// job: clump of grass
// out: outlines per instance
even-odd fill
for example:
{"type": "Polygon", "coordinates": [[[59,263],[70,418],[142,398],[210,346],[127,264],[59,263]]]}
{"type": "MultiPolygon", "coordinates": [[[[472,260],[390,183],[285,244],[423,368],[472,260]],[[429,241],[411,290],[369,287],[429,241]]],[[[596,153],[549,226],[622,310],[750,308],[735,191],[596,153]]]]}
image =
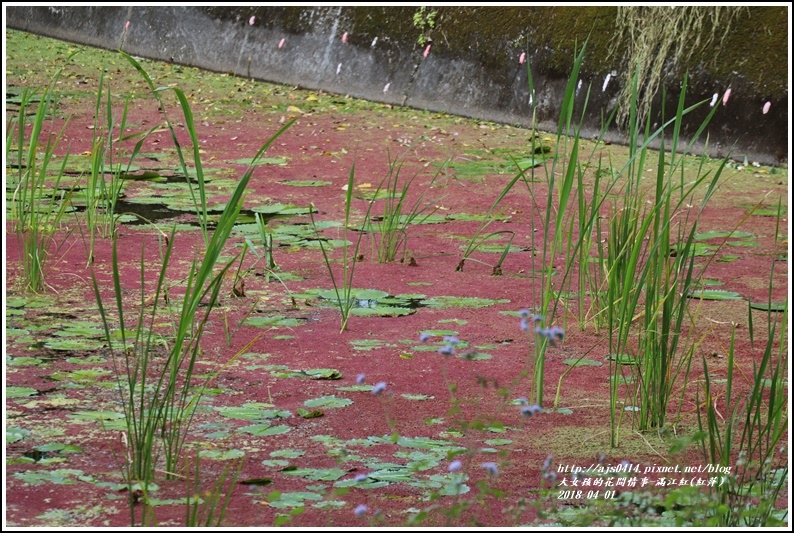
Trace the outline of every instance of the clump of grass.
{"type": "MultiPolygon", "coordinates": [[[[318,238],[318,240],[325,264],[330,276],[336,297],[336,302],[341,314],[341,333],[347,329],[347,323],[355,302],[353,295],[353,279],[356,263],[358,259],[361,241],[364,232],[360,231],[353,254],[348,253],[347,234],[349,228],[355,177],[355,163],[352,164],[348,179],[345,200],[345,219],[344,226],[342,268],[342,282],[338,283],[329,257],[322,238],[318,238]]],[[[312,211],[310,208],[309,213],[315,233],[319,236],[312,211]]],[[[365,221],[369,217],[372,206],[371,201],[365,215],[365,221]]]]}
{"type": "MultiPolygon", "coordinates": [[[[736,324],[733,328],[729,345],[724,407],[725,417],[717,410],[719,395],[714,392],[715,385],[706,361],[703,357],[704,383],[703,400],[698,399],[698,405],[705,405],[705,416],[698,410],[698,436],[704,461],[734,470],[726,483],[711,489],[712,496],[721,503],[715,514],[718,526],[733,527],[742,526],[759,527],[784,524],[785,516],[774,506],[785,490],[790,469],[786,463],[775,459],[786,452],[784,448],[778,449],[788,430],[788,394],[786,385],[788,304],[786,300],[780,322],[772,315],[771,304],[766,314],[767,322],[766,341],[760,362],[754,365],[749,380],[750,392],[739,395],[734,393],[735,369],[739,366],[735,354],[736,324]]],[[[774,262],[769,277],[769,299],[771,303],[774,271],[774,262]]],[[[753,323],[750,317],[749,332],[753,336],[753,323]]],[[[781,214],[779,205],[777,223],[779,229],[781,214]]]]}
{"type": "Polygon", "coordinates": [[[18,115],[9,121],[6,139],[6,162],[14,161],[10,151],[16,139],[16,173],[9,172],[9,185],[15,186],[11,200],[14,230],[20,243],[21,265],[23,290],[39,293],[47,288],[46,276],[51,259],[57,256],[66,241],[65,237],[59,240],[58,235],[64,215],[67,211],[71,192],[60,188],[69,157],[68,149],[64,155],[60,166],[53,171],[51,166],[64,132],[68,123],[67,119],[59,132],[46,132],[44,127],[47,117],[55,114],[55,87],[63,69],[59,69],[46,89],[40,94],[27,88],[22,91],[18,115]],[[38,98],[38,102],[32,121],[28,122],[28,110],[38,98]],[[25,129],[31,124],[31,130],[26,144],[25,129]]]}
{"type": "MultiPolygon", "coordinates": [[[[411,206],[408,202],[408,193],[417,176],[404,180],[400,188],[400,174],[405,162],[404,157],[393,160],[388,152],[389,172],[377,187],[370,201],[370,212],[373,203],[382,195],[384,199],[383,211],[378,218],[377,224],[368,216],[366,229],[381,236],[375,242],[379,263],[395,261],[402,246],[402,254],[401,261],[405,261],[407,254],[408,228],[413,224],[421,224],[436,211],[431,202],[425,202],[425,191],[420,195],[411,206]]],[[[447,167],[446,162],[438,170],[428,186],[432,187],[436,177],[447,167]]]]}
{"type": "Polygon", "coordinates": [[[125,99],[120,121],[117,125],[112,103],[112,96],[109,83],[106,90],[104,77],[105,69],[104,64],[100,74],[95,110],[92,146],[90,158],[90,168],[85,190],[85,211],[87,230],[89,234],[89,262],[93,261],[93,254],[96,235],[106,239],[111,236],[115,230],[116,218],[116,204],[122,193],[124,185],[121,174],[128,174],[147,137],[160,126],[156,125],[147,131],[127,134],[127,120],[130,97],[125,99]],[[125,164],[115,160],[122,155],[117,147],[121,142],[139,138],[125,164]],[[105,92],[105,122],[104,131],[100,122],[103,104],[103,92],[105,92]],[[114,140],[114,132],[117,128],[118,134],[114,140]]]}
{"type": "MultiPolygon", "coordinates": [[[[240,179],[208,240],[201,256],[193,260],[185,280],[185,290],[179,302],[175,304],[170,301],[167,279],[174,246],[176,226],[166,238],[161,238],[159,247],[160,267],[153,295],[148,299],[145,287],[146,274],[152,263],[142,246],[140,265],[140,292],[138,317],[131,320],[124,316],[127,305],[122,287],[118,251],[118,235],[114,232],[111,268],[116,319],[112,318],[105,306],[99,283],[92,267],[93,286],[107,342],[110,347],[127,427],[126,436],[131,459],[124,467],[125,478],[131,489],[134,483],[140,483],[146,493],[162,458],[164,462],[163,469],[168,477],[176,476],[195,411],[208,383],[195,387],[195,370],[201,354],[200,342],[214,306],[218,300],[223,280],[236,259],[231,260],[216,273],[215,268],[242,206],[244,193],[257,162],[272,143],[292,124],[294,120],[286,124],[266,142],[255,155],[248,169],[240,179]],[[157,325],[163,312],[171,314],[174,326],[168,343],[163,343],[157,325]],[[118,337],[110,330],[117,325],[118,337]]],[[[185,112],[187,129],[194,131],[191,113],[185,112]]],[[[131,504],[131,520],[135,524],[135,510],[131,504]]],[[[196,167],[200,167],[199,154],[195,151],[196,167]]],[[[189,111],[189,105],[183,100],[184,107],[189,111]]],[[[148,523],[145,515],[140,521],[148,523]]]]}

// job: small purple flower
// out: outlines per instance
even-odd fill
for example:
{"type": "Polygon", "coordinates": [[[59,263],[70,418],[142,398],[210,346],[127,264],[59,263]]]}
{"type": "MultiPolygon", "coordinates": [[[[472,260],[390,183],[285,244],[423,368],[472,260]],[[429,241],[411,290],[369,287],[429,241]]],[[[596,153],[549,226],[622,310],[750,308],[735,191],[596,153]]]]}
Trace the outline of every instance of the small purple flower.
{"type": "Polygon", "coordinates": [[[358,506],[355,508],[354,513],[357,517],[361,517],[368,511],[368,507],[362,504],[358,506]]]}
{"type": "Polygon", "coordinates": [[[419,338],[420,342],[426,342],[433,336],[429,334],[430,333],[422,332],[419,338]]]}
{"type": "Polygon", "coordinates": [[[446,342],[451,345],[454,345],[460,343],[460,341],[457,337],[453,336],[446,336],[442,339],[446,342]]]}
{"type": "Polygon", "coordinates": [[[454,347],[450,344],[448,344],[438,350],[438,353],[447,356],[454,355],[455,353],[454,347]]]}
{"type": "Polygon", "coordinates": [[[375,395],[379,395],[380,394],[386,389],[387,385],[385,382],[378,382],[373,388],[371,392],[375,395]]]}
{"type": "Polygon", "coordinates": [[[551,346],[555,347],[557,342],[563,341],[565,335],[565,331],[558,326],[554,326],[551,328],[547,328],[535,327],[535,333],[539,336],[546,338],[551,346]]]}
{"type": "Polygon", "coordinates": [[[462,462],[459,460],[455,460],[449,464],[448,469],[449,472],[455,472],[459,471],[462,467],[462,462]]]}
{"type": "Polygon", "coordinates": [[[364,373],[357,375],[356,383],[360,385],[361,384],[365,381],[365,379],[366,375],[364,373]]]}
{"type": "Polygon", "coordinates": [[[542,468],[543,471],[547,471],[551,466],[553,458],[553,454],[550,454],[543,463],[542,468]]]}
{"type": "Polygon", "coordinates": [[[481,464],[481,467],[485,469],[489,474],[490,475],[494,476],[498,475],[498,468],[495,462],[485,462],[481,464]]]}
{"type": "Polygon", "coordinates": [[[529,327],[529,325],[526,319],[525,318],[521,318],[523,319],[520,322],[520,327],[521,331],[528,331],[529,327]]]}
{"type": "Polygon", "coordinates": [[[368,479],[368,475],[366,474],[358,474],[354,479],[355,482],[362,482],[368,479]]]}
{"type": "Polygon", "coordinates": [[[531,316],[531,320],[536,323],[538,323],[542,322],[543,318],[543,316],[539,314],[534,314],[532,315],[531,316]]]}
{"type": "Polygon", "coordinates": [[[539,405],[535,404],[530,406],[525,406],[520,409],[521,414],[526,417],[531,417],[542,412],[542,408],[539,405]]]}
{"type": "Polygon", "coordinates": [[[547,470],[543,475],[544,479],[550,482],[555,482],[557,477],[556,474],[557,473],[552,470],[547,470]]]}
{"type": "Polygon", "coordinates": [[[520,317],[521,317],[525,319],[530,317],[531,315],[530,311],[528,309],[524,308],[523,308],[518,311],[520,317]]]}
{"type": "Polygon", "coordinates": [[[606,456],[603,454],[599,454],[597,458],[598,465],[599,464],[604,464],[602,463],[606,460],[606,456]]]}

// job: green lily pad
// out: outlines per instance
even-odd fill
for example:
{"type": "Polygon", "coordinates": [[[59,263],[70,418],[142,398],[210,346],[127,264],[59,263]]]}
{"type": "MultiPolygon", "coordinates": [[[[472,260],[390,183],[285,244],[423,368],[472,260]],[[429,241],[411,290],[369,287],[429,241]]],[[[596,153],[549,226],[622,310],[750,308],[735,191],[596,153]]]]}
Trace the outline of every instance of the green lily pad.
{"type": "Polygon", "coordinates": [[[736,231],[732,232],[728,231],[709,231],[707,232],[699,233],[694,236],[694,240],[706,240],[718,238],[722,238],[722,239],[730,237],[739,239],[750,238],[755,237],[752,233],[741,231],[736,231]]]}
{"type": "Polygon", "coordinates": [[[410,309],[402,307],[381,306],[379,305],[374,307],[355,307],[350,310],[350,314],[363,317],[372,316],[389,317],[406,316],[415,313],[416,309],[410,309]]]}
{"type": "Polygon", "coordinates": [[[91,369],[83,369],[72,371],[56,372],[51,375],[51,378],[60,381],[70,381],[80,383],[88,383],[96,381],[100,378],[110,375],[110,371],[100,368],[93,368],[91,369]]]}
{"type": "Polygon", "coordinates": [[[563,360],[563,364],[571,366],[602,366],[602,362],[586,359],[567,359],[563,360]]]}
{"type": "Polygon", "coordinates": [[[251,326],[258,327],[296,327],[302,324],[303,321],[295,318],[288,318],[283,316],[278,315],[274,316],[256,316],[247,318],[244,323],[251,326]]]}
{"type": "Polygon", "coordinates": [[[20,441],[30,436],[30,431],[22,428],[16,427],[6,428],[5,442],[8,444],[20,441]]]}
{"type": "Polygon", "coordinates": [[[311,492],[301,492],[281,493],[275,492],[268,496],[268,502],[270,507],[279,508],[303,507],[306,500],[319,501],[323,499],[323,496],[319,494],[311,492]]]}
{"type": "Polygon", "coordinates": [[[239,432],[249,433],[254,436],[259,436],[259,437],[276,435],[286,433],[292,430],[292,428],[285,425],[271,426],[268,422],[263,424],[256,424],[243,427],[238,429],[239,432]]]}
{"type": "Polygon", "coordinates": [[[282,470],[283,474],[302,477],[314,481],[335,481],[344,476],[347,472],[344,470],[337,468],[330,468],[326,469],[316,468],[295,468],[282,470]]]}
{"type": "Polygon", "coordinates": [[[304,450],[296,449],[284,449],[280,450],[276,450],[268,454],[272,457],[276,457],[295,458],[303,456],[306,452],[304,450]]]}
{"type": "Polygon", "coordinates": [[[302,372],[306,375],[312,379],[319,380],[336,380],[341,379],[342,375],[338,370],[329,368],[318,368],[316,369],[310,369],[302,372]]]}
{"type": "Polygon", "coordinates": [[[12,475],[25,483],[35,485],[50,483],[58,485],[70,485],[77,484],[78,481],[93,482],[95,481],[93,477],[84,474],[82,470],[66,469],[60,469],[56,470],[31,470],[23,472],[17,472],[12,475]]]}
{"type": "MultiPolygon", "coordinates": [[[[264,205],[253,207],[252,212],[270,215],[308,215],[311,208],[307,206],[298,206],[291,204],[287,204],[275,203],[277,204],[264,205]]],[[[310,212],[317,212],[316,207],[310,212]]]]}
{"type": "Polygon", "coordinates": [[[125,417],[124,413],[112,411],[79,411],[68,415],[68,417],[77,420],[106,421],[111,421],[124,419],[125,417]]]}
{"type": "Polygon", "coordinates": [[[324,510],[331,509],[338,509],[343,507],[348,503],[341,500],[327,500],[312,504],[312,507],[324,510]]]}
{"type": "Polygon", "coordinates": [[[744,298],[738,293],[724,290],[712,289],[691,290],[687,297],[691,298],[709,300],[725,301],[732,300],[740,300],[744,298]]]}
{"type": "Polygon", "coordinates": [[[340,408],[353,404],[352,400],[345,398],[339,398],[334,395],[332,395],[304,401],[304,405],[309,408],[323,408],[327,409],[332,408],[340,408]]]}
{"type": "Polygon", "coordinates": [[[512,443],[513,441],[509,439],[489,439],[483,442],[491,446],[502,446],[507,445],[512,443]]]}
{"type": "Polygon", "coordinates": [[[89,356],[87,357],[75,357],[67,358],[66,361],[73,364],[83,365],[92,364],[101,364],[107,362],[106,358],[99,356],[89,356]]]}
{"type": "Polygon", "coordinates": [[[481,308],[499,304],[510,303],[509,299],[501,299],[495,300],[482,298],[472,297],[439,296],[423,300],[421,303],[426,306],[436,308],[481,308]]]}
{"type": "Polygon", "coordinates": [[[467,350],[456,354],[456,357],[469,361],[491,360],[493,357],[491,354],[474,350],[467,350]]]}
{"type": "Polygon", "coordinates": [[[52,339],[45,342],[44,346],[48,349],[69,351],[76,350],[97,350],[104,347],[105,343],[102,341],[92,339],[78,338],[61,338],[59,339],[52,339]]]}
{"type": "Polygon", "coordinates": [[[378,339],[358,339],[349,341],[355,351],[369,351],[380,348],[387,347],[392,347],[393,345],[388,344],[385,342],[378,339]]]}
{"type": "Polygon", "coordinates": [[[459,335],[458,331],[450,330],[444,330],[438,329],[440,330],[426,330],[421,332],[421,334],[429,335],[432,337],[440,337],[439,340],[444,337],[449,336],[455,337],[459,335]]]}
{"type": "Polygon", "coordinates": [[[80,325],[69,325],[54,334],[58,336],[69,337],[91,337],[96,338],[103,337],[105,333],[103,329],[92,326],[80,325]]]}
{"type": "Polygon", "coordinates": [[[615,361],[619,364],[624,365],[635,365],[639,364],[639,359],[635,357],[631,356],[627,354],[622,354],[618,355],[612,354],[605,357],[606,360],[615,361]]]}
{"type": "Polygon", "coordinates": [[[22,387],[12,386],[10,387],[6,387],[4,392],[7,398],[19,398],[32,396],[38,394],[38,391],[35,389],[27,387],[22,387]]]}
{"type": "Polygon", "coordinates": [[[337,386],[336,389],[341,391],[360,392],[367,392],[371,391],[374,387],[373,385],[361,384],[362,385],[342,386],[337,386]]]}
{"type": "Polygon", "coordinates": [[[215,407],[216,411],[223,416],[230,418],[249,420],[254,420],[278,418],[285,418],[291,415],[290,411],[282,410],[278,410],[266,409],[273,406],[269,404],[265,404],[247,403],[240,407],[224,406],[215,407]]]}
{"type": "Polygon", "coordinates": [[[199,455],[202,459],[206,459],[222,461],[236,459],[245,457],[245,452],[238,449],[233,449],[229,450],[200,450],[199,455]]]}
{"type": "MultiPolygon", "coordinates": [[[[273,165],[282,166],[286,166],[288,160],[284,157],[263,157],[256,161],[256,162],[253,166],[273,165]]],[[[253,158],[242,158],[230,162],[239,165],[251,166],[253,158]]]]}
{"type": "Polygon", "coordinates": [[[9,357],[6,361],[7,366],[30,366],[37,365],[43,361],[37,357],[9,357]]]}
{"type": "Polygon", "coordinates": [[[434,396],[430,396],[423,394],[415,394],[405,393],[400,395],[407,400],[418,401],[420,401],[434,399],[435,397],[434,396]]]}
{"type": "MultiPolygon", "coordinates": [[[[350,289],[350,298],[357,300],[368,301],[376,301],[389,295],[387,292],[373,289],[350,289]]],[[[336,291],[332,289],[318,291],[317,295],[321,298],[331,300],[338,301],[336,291]]],[[[343,291],[339,290],[339,295],[343,300],[345,296],[343,291]]]]}
{"type": "Polygon", "coordinates": [[[287,460],[275,459],[269,460],[263,460],[261,464],[266,467],[281,468],[288,466],[289,462],[287,460]]]}
{"type": "Polygon", "coordinates": [[[772,302],[771,304],[768,302],[750,302],[750,308],[759,310],[777,312],[781,312],[785,310],[788,304],[788,301],[783,301],[779,302],[772,302]]]}

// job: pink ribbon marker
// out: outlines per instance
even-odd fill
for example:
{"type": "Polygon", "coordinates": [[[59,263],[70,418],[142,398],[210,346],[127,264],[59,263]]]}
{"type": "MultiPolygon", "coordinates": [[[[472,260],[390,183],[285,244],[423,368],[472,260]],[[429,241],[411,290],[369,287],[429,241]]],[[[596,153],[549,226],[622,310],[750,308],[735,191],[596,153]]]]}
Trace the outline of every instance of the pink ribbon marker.
{"type": "Polygon", "coordinates": [[[763,114],[767,114],[769,111],[771,107],[771,102],[768,101],[764,104],[763,109],[763,114]]]}
{"type": "Polygon", "coordinates": [[[280,42],[279,43],[278,48],[281,49],[285,43],[286,38],[282,38],[280,42]]]}
{"type": "Polygon", "coordinates": [[[342,37],[342,41],[343,43],[347,43],[348,33],[349,32],[345,32],[342,37]]]}
{"type": "Polygon", "coordinates": [[[425,58],[428,56],[431,48],[431,45],[428,45],[425,50],[423,56],[425,58]]]}
{"type": "Polygon", "coordinates": [[[525,60],[526,54],[523,52],[522,52],[519,59],[519,64],[523,64],[523,63],[525,60]]]}
{"type": "Polygon", "coordinates": [[[731,93],[731,89],[729,88],[728,88],[725,93],[722,100],[723,106],[727,105],[727,103],[730,97],[731,93]]]}
{"type": "Polygon", "coordinates": [[[125,25],[125,31],[129,29],[130,25],[130,21],[127,21],[125,25]]]}
{"type": "Polygon", "coordinates": [[[249,25],[254,25],[255,21],[255,16],[252,16],[249,20],[249,25]]]}

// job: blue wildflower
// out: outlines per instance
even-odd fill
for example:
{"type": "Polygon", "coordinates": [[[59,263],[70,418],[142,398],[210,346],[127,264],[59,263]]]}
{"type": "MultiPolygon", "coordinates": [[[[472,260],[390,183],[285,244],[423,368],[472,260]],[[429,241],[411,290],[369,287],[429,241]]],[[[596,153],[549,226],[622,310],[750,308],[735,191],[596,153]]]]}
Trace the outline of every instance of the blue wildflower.
{"type": "Polygon", "coordinates": [[[530,417],[542,412],[542,408],[539,405],[535,404],[530,406],[525,406],[520,409],[521,414],[526,417],[530,417]]]}
{"type": "Polygon", "coordinates": [[[368,511],[368,507],[366,505],[360,504],[362,505],[357,506],[354,512],[357,517],[361,517],[362,516],[368,511]]]}
{"type": "Polygon", "coordinates": [[[455,472],[459,471],[462,467],[462,462],[459,460],[455,460],[449,464],[448,469],[449,472],[455,472]]]}
{"type": "Polygon", "coordinates": [[[422,332],[419,338],[420,342],[426,342],[433,336],[429,334],[430,333],[422,332]]]}
{"type": "Polygon", "coordinates": [[[489,474],[490,475],[494,476],[498,475],[498,468],[495,462],[485,462],[481,464],[481,467],[487,470],[489,474]]]}
{"type": "Polygon", "coordinates": [[[360,385],[361,384],[365,381],[365,379],[366,375],[364,373],[357,375],[356,383],[360,385]]]}
{"type": "Polygon", "coordinates": [[[372,394],[376,395],[380,394],[386,389],[387,385],[385,382],[379,382],[374,386],[372,390],[372,394]]]}
{"type": "Polygon", "coordinates": [[[460,343],[460,341],[457,337],[453,336],[446,336],[442,339],[449,344],[454,345],[460,343]]]}
{"type": "Polygon", "coordinates": [[[368,475],[366,474],[360,474],[356,476],[355,475],[354,481],[357,482],[362,482],[368,479],[368,475]]]}
{"type": "Polygon", "coordinates": [[[447,356],[453,355],[456,353],[452,344],[447,344],[438,350],[438,353],[447,356]]]}

